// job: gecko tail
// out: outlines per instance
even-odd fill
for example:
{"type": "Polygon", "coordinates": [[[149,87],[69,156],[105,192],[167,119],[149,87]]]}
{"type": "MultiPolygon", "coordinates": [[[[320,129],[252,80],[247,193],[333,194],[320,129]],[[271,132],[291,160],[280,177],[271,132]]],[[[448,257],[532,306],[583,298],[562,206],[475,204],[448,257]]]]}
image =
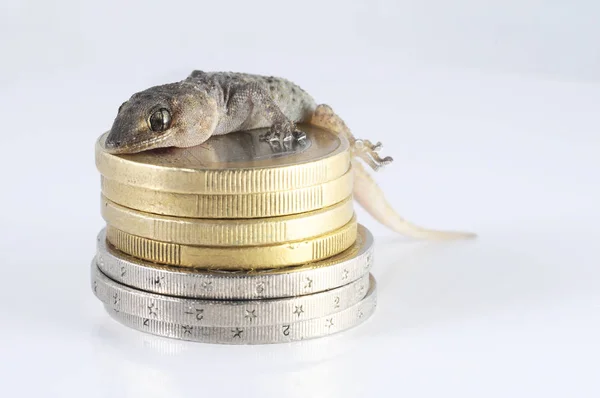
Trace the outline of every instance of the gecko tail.
{"type": "Polygon", "coordinates": [[[411,223],[399,216],[385,198],[384,193],[375,182],[356,157],[360,157],[376,170],[383,165],[390,163],[392,159],[388,157],[380,158],[377,154],[382,145],[378,143],[373,145],[367,140],[358,140],[354,137],[345,123],[333,110],[329,105],[321,104],[315,108],[310,124],[321,127],[334,132],[346,138],[353,148],[353,156],[357,156],[352,160],[354,175],[354,197],[360,205],[378,221],[394,231],[403,235],[415,238],[445,240],[475,238],[475,234],[467,232],[430,230],[411,223]]]}
{"type": "Polygon", "coordinates": [[[443,240],[470,239],[475,238],[476,234],[468,232],[432,230],[418,226],[406,220],[399,215],[395,211],[386,199],[383,192],[363,166],[358,160],[353,159],[352,163],[354,175],[354,197],[361,206],[372,216],[379,222],[396,232],[413,238],[443,240]]]}

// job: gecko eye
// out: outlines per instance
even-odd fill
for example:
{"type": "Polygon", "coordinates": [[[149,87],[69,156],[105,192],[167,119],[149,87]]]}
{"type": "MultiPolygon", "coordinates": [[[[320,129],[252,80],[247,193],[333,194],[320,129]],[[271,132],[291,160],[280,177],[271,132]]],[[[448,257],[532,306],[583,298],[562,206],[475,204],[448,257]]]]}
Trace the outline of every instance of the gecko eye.
{"type": "Polygon", "coordinates": [[[148,120],[148,123],[151,130],[155,132],[161,132],[169,128],[171,123],[171,115],[169,111],[165,108],[161,108],[151,114],[148,120]]]}

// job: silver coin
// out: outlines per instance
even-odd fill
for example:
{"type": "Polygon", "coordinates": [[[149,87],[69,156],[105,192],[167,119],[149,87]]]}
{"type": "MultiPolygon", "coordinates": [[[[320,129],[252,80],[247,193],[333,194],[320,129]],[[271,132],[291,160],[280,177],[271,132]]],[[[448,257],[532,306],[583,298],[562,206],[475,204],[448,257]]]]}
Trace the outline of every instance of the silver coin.
{"type": "Polygon", "coordinates": [[[160,294],[190,298],[201,298],[235,300],[293,297],[325,291],[345,285],[360,278],[369,272],[373,261],[373,237],[367,228],[359,225],[357,242],[346,251],[328,259],[314,263],[280,269],[253,271],[205,271],[161,265],[137,259],[120,252],[107,243],[104,228],[98,236],[96,261],[99,269],[110,278],[120,283],[137,289],[160,294]]]}
{"type": "Polygon", "coordinates": [[[141,317],[116,310],[109,304],[105,304],[105,308],[114,319],[123,324],[134,329],[161,336],[185,340],[209,343],[232,344],[262,344],[281,343],[320,337],[343,331],[358,325],[366,320],[374,311],[376,307],[376,285],[373,279],[368,292],[364,299],[355,305],[334,314],[308,320],[264,326],[252,326],[240,325],[232,327],[209,327],[165,322],[145,317],[141,317]]]}
{"type": "Polygon", "coordinates": [[[345,309],[357,303],[364,298],[370,285],[369,274],[344,286],[324,292],[290,298],[253,300],[203,300],[174,297],[145,292],[115,282],[102,273],[93,261],[92,268],[92,288],[97,298],[120,312],[165,322],[187,324],[194,326],[256,326],[295,322],[329,315],[345,309]]]}

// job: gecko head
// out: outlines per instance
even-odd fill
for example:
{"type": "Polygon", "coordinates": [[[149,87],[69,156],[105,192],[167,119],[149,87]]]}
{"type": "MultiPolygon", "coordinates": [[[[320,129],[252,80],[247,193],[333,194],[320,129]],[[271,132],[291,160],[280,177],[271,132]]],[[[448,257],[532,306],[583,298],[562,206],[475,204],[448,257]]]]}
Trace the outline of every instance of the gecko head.
{"type": "Polygon", "coordinates": [[[105,142],[106,151],[115,154],[123,154],[134,153],[152,149],[175,146],[180,147],[187,147],[201,144],[211,136],[218,122],[216,101],[205,92],[185,83],[175,83],[153,87],[135,94],[127,101],[121,105],[105,142]]]}

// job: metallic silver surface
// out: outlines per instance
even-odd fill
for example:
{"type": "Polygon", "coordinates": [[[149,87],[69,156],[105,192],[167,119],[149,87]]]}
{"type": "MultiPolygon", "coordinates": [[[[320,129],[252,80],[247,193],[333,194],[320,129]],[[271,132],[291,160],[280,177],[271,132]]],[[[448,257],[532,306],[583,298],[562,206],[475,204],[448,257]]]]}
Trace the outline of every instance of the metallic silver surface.
{"type": "Polygon", "coordinates": [[[240,271],[202,271],[189,268],[185,269],[171,266],[163,266],[133,258],[116,250],[106,243],[104,229],[98,236],[96,261],[99,269],[110,278],[122,284],[141,290],[166,295],[190,298],[199,298],[237,300],[292,297],[315,293],[340,287],[360,278],[369,272],[373,259],[373,237],[367,229],[359,225],[357,242],[346,251],[329,259],[311,264],[274,270],[244,272],[240,271]]]}
{"type": "Polygon", "coordinates": [[[104,275],[93,261],[92,266],[92,288],[97,298],[121,312],[141,317],[165,322],[198,326],[256,326],[289,323],[331,315],[354,305],[364,298],[371,283],[369,274],[344,286],[324,292],[296,297],[279,299],[247,300],[204,300],[180,298],[150,293],[131,288],[116,282],[104,275]]]}
{"type": "Polygon", "coordinates": [[[154,319],[132,315],[116,310],[112,303],[105,304],[106,309],[113,318],[127,326],[142,331],[166,337],[199,342],[229,344],[262,344],[281,343],[320,337],[343,331],[353,327],[365,321],[374,311],[376,307],[376,286],[374,279],[365,298],[355,305],[334,314],[309,320],[265,326],[250,326],[242,325],[230,327],[216,327],[196,326],[185,324],[169,323],[154,319]]]}

